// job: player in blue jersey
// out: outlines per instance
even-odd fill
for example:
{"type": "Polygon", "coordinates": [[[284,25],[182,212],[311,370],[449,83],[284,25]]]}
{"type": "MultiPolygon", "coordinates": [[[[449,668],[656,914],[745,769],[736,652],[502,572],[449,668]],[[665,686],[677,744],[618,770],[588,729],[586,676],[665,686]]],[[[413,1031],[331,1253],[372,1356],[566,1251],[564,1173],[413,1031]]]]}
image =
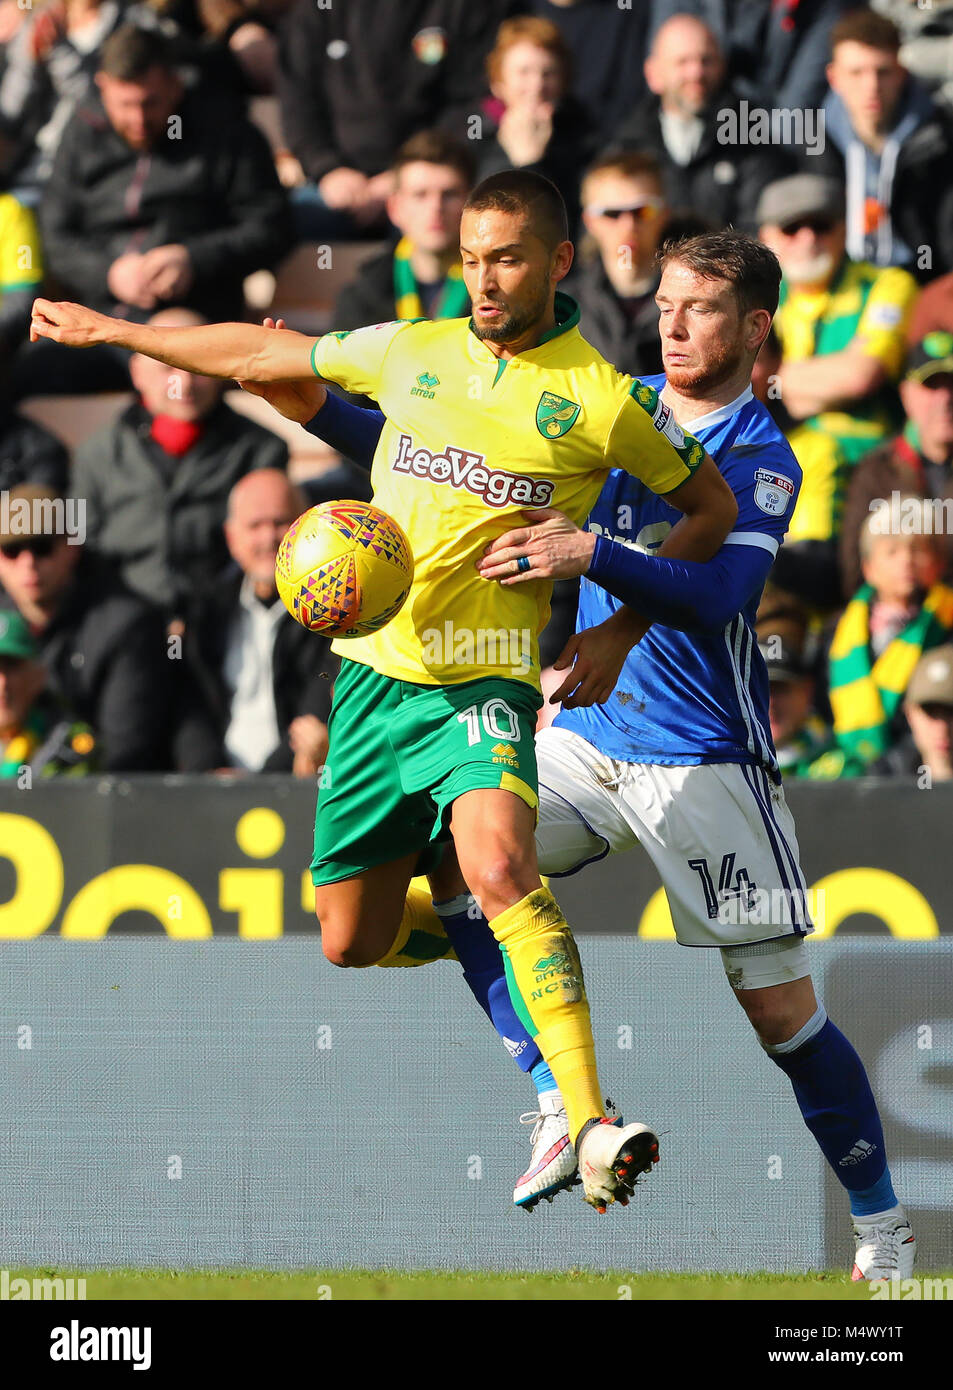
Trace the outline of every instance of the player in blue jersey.
{"type": "MultiPolygon", "coordinates": [[[[856,1242],[854,1278],[907,1277],[912,1270],[916,1241],[892,1188],[880,1119],[862,1062],[815,998],[804,938],[812,929],[792,818],[786,806],[768,720],[768,675],[752,629],[763,586],[794,509],[801,473],[786,441],[749,388],[751,368],[775,307],[778,280],[764,248],[732,232],[682,242],[666,254],[658,297],[665,375],[645,380],[714,458],[738,500],[738,520],[717,557],[701,566],[651,556],[677,518],[667,504],[616,473],[610,474],[583,532],[555,513],[499,539],[481,565],[483,575],[509,585],[529,577],[583,575],[574,650],[586,658],[585,680],[614,688],[606,702],[566,708],[537,738],[541,802],[537,840],[541,872],[558,877],[639,843],[652,859],[666,888],[677,939],[683,946],[720,947],[726,975],[767,1053],[790,1078],[805,1121],[850,1199],[856,1242]],[[638,636],[636,613],[652,622],[616,675],[615,625],[638,636]]],[[[557,1100],[543,1098],[537,1160],[552,1155],[528,1185],[531,1189],[561,1157],[564,1172],[572,1157],[552,1152],[562,1139],[557,1100]]]]}
{"type": "MultiPolygon", "coordinates": [[[[563,657],[573,667],[554,699],[564,698],[556,724],[536,736],[541,789],[537,845],[541,872],[558,877],[639,843],[654,860],[668,896],[680,944],[720,949],[730,984],[769,1056],[789,1077],[805,1121],[849,1196],[856,1234],[855,1278],[908,1277],[916,1243],[892,1188],[880,1120],[862,1062],[815,998],[804,941],[811,925],[792,818],[785,804],[768,722],[768,680],[752,628],[760,594],[796,503],[801,472],[785,440],[750,390],[751,369],[776,307],[780,270],[770,251],[732,231],[682,242],[665,255],[659,294],[665,376],[647,379],[680,424],[701,440],[736,493],[739,511],[735,528],[716,558],[700,566],[653,556],[679,514],[620,470],[610,475],[583,531],[558,513],[546,512],[497,540],[479,566],[484,577],[507,585],[582,574],[577,632],[563,657]]],[[[528,1031],[509,1003],[499,950],[448,856],[431,877],[436,908],[473,991],[519,1065],[533,1076],[540,1098],[530,1166],[517,1185],[513,1200],[528,1208],[572,1182],[577,1167],[560,1095],[528,1031]]],[[[361,430],[376,441],[380,417],[344,422],[339,401],[311,426],[357,455],[361,430]]]]}

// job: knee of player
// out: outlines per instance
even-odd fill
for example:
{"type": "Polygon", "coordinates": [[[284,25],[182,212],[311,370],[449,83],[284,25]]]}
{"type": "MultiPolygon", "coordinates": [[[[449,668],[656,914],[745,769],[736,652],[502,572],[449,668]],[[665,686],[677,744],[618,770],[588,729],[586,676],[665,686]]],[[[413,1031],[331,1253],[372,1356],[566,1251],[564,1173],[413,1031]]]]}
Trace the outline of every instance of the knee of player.
{"type": "Polygon", "coordinates": [[[476,874],[476,882],[471,883],[471,890],[479,901],[491,903],[507,899],[517,901],[538,884],[538,877],[532,872],[524,857],[514,848],[513,852],[503,850],[487,856],[480,864],[476,874]]]}
{"type": "Polygon", "coordinates": [[[319,917],[323,953],[329,962],[341,968],[357,968],[373,965],[376,961],[377,957],[367,943],[361,941],[360,937],[353,924],[346,919],[339,919],[330,911],[326,911],[323,918],[319,917]]]}
{"type": "Polygon", "coordinates": [[[785,1042],[795,1035],[799,1027],[797,1019],[791,1009],[782,1001],[762,996],[741,1000],[751,1024],[762,1043],[772,1046],[785,1042]]]}
{"type": "Polygon", "coordinates": [[[322,935],[322,947],[326,958],[331,964],[343,968],[359,968],[374,965],[376,961],[366,948],[356,943],[340,939],[323,930],[322,935]]]}

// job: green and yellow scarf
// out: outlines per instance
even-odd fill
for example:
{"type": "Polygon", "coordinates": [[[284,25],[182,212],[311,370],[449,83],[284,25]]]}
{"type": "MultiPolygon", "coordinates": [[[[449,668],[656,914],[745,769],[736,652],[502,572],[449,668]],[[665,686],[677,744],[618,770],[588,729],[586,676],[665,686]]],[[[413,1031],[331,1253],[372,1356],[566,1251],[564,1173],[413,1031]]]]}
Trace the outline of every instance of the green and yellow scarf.
{"type": "Polygon", "coordinates": [[[17,778],[21,767],[29,763],[41,741],[40,729],[34,716],[31,716],[24,727],[12,733],[4,746],[0,747],[0,778],[17,778]]]}
{"type": "Polygon", "coordinates": [[[891,724],[915,668],[923,652],[948,640],[953,626],[953,589],[938,583],[930,589],[919,611],[873,662],[870,646],[870,610],[875,590],[869,585],[862,586],[848,604],[836,628],[830,652],[830,696],[836,742],[846,752],[867,765],[886,753],[891,741],[891,724]]]}
{"type": "MultiPolygon", "coordinates": [[[[413,245],[409,239],[405,237],[399,241],[394,253],[394,285],[397,319],[417,319],[427,318],[411,264],[413,245]]],[[[450,268],[439,295],[432,318],[443,319],[463,317],[469,313],[470,303],[468,292],[463,281],[461,264],[457,263],[450,268]]]]}

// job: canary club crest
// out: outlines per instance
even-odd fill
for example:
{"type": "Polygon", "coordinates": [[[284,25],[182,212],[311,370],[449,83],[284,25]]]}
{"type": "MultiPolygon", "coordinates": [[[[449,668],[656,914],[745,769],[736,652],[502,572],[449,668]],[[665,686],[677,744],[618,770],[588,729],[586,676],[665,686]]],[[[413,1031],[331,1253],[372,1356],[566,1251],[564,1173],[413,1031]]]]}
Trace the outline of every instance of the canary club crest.
{"type": "Polygon", "coordinates": [[[536,426],[543,437],[554,439],[564,436],[572,427],[580,414],[581,406],[549,391],[542,393],[536,411],[536,426]]]}

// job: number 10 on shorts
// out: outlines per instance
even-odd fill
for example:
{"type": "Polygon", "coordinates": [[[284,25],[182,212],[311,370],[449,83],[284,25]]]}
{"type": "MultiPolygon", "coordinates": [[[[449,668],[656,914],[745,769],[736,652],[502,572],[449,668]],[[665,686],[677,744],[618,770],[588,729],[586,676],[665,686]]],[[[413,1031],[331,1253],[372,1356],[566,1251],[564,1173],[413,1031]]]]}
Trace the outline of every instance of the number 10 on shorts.
{"type": "Polygon", "coordinates": [[[458,713],[457,722],[467,724],[468,746],[474,746],[482,741],[481,722],[489,737],[498,740],[504,739],[513,743],[520,741],[520,726],[517,714],[501,697],[495,697],[488,700],[480,707],[475,704],[458,713]],[[507,728],[502,725],[501,720],[505,721],[507,728]]]}

